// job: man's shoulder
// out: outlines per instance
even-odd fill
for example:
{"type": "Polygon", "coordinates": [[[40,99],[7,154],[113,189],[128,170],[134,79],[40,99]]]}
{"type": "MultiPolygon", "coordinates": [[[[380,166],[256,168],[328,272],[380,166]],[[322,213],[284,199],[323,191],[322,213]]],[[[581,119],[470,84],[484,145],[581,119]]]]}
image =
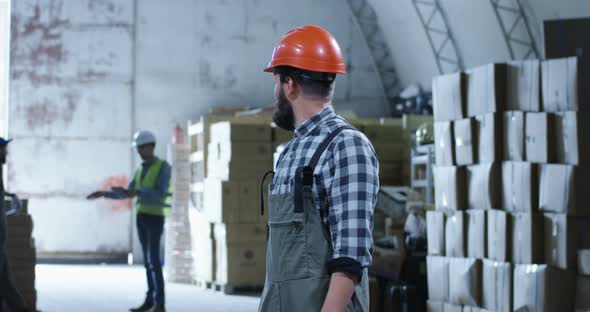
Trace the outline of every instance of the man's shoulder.
{"type": "Polygon", "coordinates": [[[376,154],[370,140],[359,130],[352,126],[344,119],[340,117],[330,121],[329,128],[329,132],[335,131],[335,130],[344,126],[350,126],[351,128],[343,130],[332,139],[332,151],[344,149],[353,153],[361,153],[369,155],[371,154],[375,155],[376,154]],[[352,147],[358,147],[356,148],[350,148],[352,147]]]}
{"type": "Polygon", "coordinates": [[[171,168],[171,164],[167,161],[162,159],[159,160],[162,162],[162,169],[169,169],[171,168]]]}
{"type": "MultiPolygon", "coordinates": [[[[148,166],[151,167],[156,166],[156,165],[159,161],[161,164],[161,169],[171,169],[171,167],[172,167],[170,163],[164,159],[157,158],[154,162],[153,162],[148,166]]],[[[140,164],[136,170],[136,172],[140,172],[145,169],[145,165],[140,164]]]]}
{"type": "Polygon", "coordinates": [[[350,127],[349,129],[345,129],[340,132],[335,138],[334,136],[334,142],[338,143],[342,141],[356,141],[360,143],[371,145],[369,139],[359,130],[353,126],[347,121],[339,116],[330,121],[329,127],[331,132],[342,127],[350,127]]]}

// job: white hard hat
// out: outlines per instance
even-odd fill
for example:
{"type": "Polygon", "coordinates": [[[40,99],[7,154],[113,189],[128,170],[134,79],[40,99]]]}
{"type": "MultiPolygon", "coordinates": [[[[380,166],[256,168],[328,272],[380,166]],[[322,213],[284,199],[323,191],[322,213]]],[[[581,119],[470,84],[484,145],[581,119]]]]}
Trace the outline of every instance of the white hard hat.
{"type": "Polygon", "coordinates": [[[144,130],[139,130],[141,131],[136,132],[133,138],[133,141],[132,146],[135,147],[141,146],[147,144],[154,143],[155,145],[156,141],[155,135],[152,132],[144,130]]]}

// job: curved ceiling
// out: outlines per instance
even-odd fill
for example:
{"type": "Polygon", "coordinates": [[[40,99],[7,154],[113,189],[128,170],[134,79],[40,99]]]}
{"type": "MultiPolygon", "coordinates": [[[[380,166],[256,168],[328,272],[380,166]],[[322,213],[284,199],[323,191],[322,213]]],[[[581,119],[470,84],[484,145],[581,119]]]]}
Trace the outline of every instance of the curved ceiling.
{"type": "MultiPolygon", "coordinates": [[[[428,38],[412,0],[368,0],[377,13],[378,22],[381,27],[393,58],[396,71],[403,86],[418,82],[426,89],[430,89],[431,78],[440,73],[432,50],[429,43],[428,38]]],[[[492,62],[502,62],[512,59],[498,19],[489,0],[470,1],[464,0],[439,0],[440,5],[447,18],[448,26],[456,42],[457,49],[466,68],[492,62]]],[[[590,1],[584,0],[566,0],[562,1],[546,0],[519,0],[526,14],[534,41],[542,56],[543,51],[542,30],[544,20],[568,18],[590,17],[590,1]]],[[[511,3],[518,0],[500,0],[499,2],[511,3]]]]}

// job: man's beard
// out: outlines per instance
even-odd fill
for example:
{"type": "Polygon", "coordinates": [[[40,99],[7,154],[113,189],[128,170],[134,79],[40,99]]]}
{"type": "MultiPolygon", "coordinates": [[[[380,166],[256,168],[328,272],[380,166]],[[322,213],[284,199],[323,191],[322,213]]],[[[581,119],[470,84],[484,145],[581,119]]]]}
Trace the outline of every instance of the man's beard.
{"type": "Polygon", "coordinates": [[[294,117],[294,113],[292,108],[283,90],[281,89],[278,96],[276,103],[278,109],[273,116],[273,122],[279,127],[285,130],[290,131],[294,131],[295,125],[294,117]]]}

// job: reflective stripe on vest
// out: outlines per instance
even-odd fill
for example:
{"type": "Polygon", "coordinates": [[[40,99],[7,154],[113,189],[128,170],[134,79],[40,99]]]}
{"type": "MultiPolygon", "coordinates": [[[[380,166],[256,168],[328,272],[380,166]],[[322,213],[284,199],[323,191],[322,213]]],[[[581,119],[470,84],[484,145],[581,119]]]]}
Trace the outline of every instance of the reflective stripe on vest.
{"type": "MultiPolygon", "coordinates": [[[[164,162],[158,158],[147,170],[147,173],[143,176],[144,167],[137,171],[135,179],[135,183],[136,189],[155,189],[160,172],[164,162]]],[[[136,203],[136,212],[161,216],[168,216],[171,211],[172,196],[171,195],[171,185],[170,183],[167,194],[160,205],[154,205],[144,204],[140,202],[141,195],[137,195],[138,197],[136,203]]]]}

